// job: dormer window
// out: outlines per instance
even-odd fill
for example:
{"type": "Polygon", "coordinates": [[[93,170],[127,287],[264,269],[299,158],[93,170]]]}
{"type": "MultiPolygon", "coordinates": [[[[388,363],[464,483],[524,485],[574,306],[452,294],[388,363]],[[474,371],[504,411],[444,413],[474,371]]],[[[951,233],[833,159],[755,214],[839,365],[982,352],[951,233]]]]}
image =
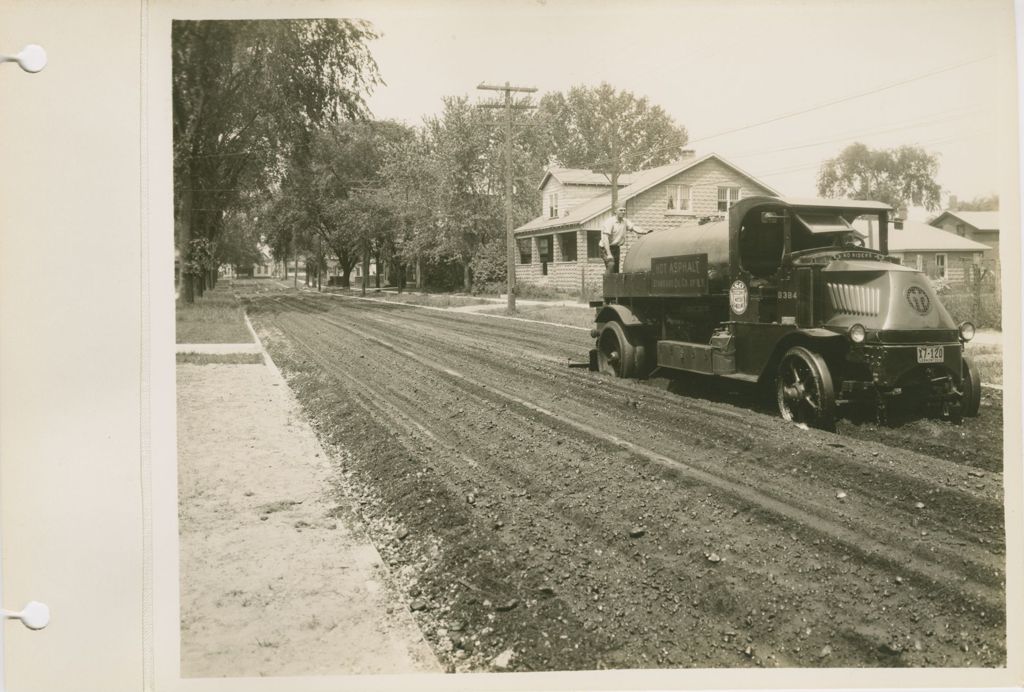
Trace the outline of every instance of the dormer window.
{"type": "Polygon", "coordinates": [[[558,193],[553,193],[549,195],[549,218],[558,218],[558,193]]]}

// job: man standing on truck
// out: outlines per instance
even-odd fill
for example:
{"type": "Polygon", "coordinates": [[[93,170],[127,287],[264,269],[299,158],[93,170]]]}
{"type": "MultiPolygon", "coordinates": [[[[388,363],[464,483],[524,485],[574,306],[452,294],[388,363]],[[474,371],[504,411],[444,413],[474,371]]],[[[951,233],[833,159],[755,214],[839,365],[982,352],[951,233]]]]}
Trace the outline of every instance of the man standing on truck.
{"type": "Polygon", "coordinates": [[[606,267],[606,273],[619,273],[621,246],[625,239],[627,231],[633,231],[639,234],[646,234],[650,232],[634,225],[631,221],[625,218],[626,208],[621,205],[617,210],[615,219],[609,220],[602,232],[600,245],[603,250],[604,259],[606,267]]]}

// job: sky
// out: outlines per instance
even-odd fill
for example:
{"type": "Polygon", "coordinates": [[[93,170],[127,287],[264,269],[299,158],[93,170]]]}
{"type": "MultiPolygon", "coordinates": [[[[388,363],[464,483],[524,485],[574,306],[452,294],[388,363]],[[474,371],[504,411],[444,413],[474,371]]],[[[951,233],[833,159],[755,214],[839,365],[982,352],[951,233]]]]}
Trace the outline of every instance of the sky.
{"type": "MultiPolygon", "coordinates": [[[[574,0],[436,1],[414,4],[397,0],[354,1],[350,16],[369,20],[382,36],[370,44],[385,83],[368,100],[374,116],[416,124],[442,109],[442,96],[465,95],[482,103],[495,95],[475,89],[480,82],[537,87],[539,95],[604,81],[656,103],[689,132],[691,146],[699,156],[714,152],[787,196],[815,196],[816,174],[822,162],[858,140],[873,148],[918,145],[940,157],[939,181],[945,193],[967,199],[1008,190],[999,172],[1006,156],[1016,157],[1016,140],[1006,134],[1015,118],[1014,25],[1012,2],[991,0],[812,1],[673,0],[578,2],[574,0]]],[[[925,218],[927,210],[911,210],[910,218],[925,218]]]]}

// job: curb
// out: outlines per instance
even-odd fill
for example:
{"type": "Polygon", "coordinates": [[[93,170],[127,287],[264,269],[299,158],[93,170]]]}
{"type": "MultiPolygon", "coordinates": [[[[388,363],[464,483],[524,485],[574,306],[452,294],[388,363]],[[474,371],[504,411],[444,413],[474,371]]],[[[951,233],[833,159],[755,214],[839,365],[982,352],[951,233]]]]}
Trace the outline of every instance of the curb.
{"type": "Polygon", "coordinates": [[[262,353],[264,363],[268,368],[274,378],[287,387],[287,381],[259,338],[255,331],[247,314],[243,314],[246,325],[253,337],[258,353],[262,353]]]}

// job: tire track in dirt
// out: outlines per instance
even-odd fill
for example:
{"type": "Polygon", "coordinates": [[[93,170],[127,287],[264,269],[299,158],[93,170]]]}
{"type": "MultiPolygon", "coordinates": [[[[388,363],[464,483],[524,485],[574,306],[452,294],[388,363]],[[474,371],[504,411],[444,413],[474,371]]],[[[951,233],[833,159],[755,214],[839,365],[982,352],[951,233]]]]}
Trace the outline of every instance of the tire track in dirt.
{"type": "MultiPolygon", "coordinates": [[[[463,374],[393,343],[395,336],[387,340],[348,324],[349,331],[377,345],[395,352],[443,375],[468,391],[486,399],[511,402],[541,416],[547,426],[587,435],[596,440],[630,452],[679,471],[700,483],[730,494],[740,501],[777,515],[861,554],[864,560],[880,561],[886,566],[914,573],[936,585],[948,584],[952,564],[962,558],[964,545],[940,551],[938,555],[929,555],[927,551],[917,551],[915,560],[907,560],[904,553],[872,539],[873,535],[884,534],[890,543],[898,543],[897,537],[877,521],[877,514],[869,524],[862,517],[853,530],[830,520],[834,510],[810,499],[807,495],[788,497],[756,491],[746,483],[737,482],[734,476],[709,472],[652,450],[573,418],[553,412],[515,395],[494,384],[482,385],[468,378],[463,374]],[[812,514],[798,506],[813,508],[812,514]]],[[[1001,560],[985,551],[977,551],[970,557],[982,565],[961,578],[978,582],[970,585],[977,592],[973,595],[989,608],[998,608],[1002,600],[1001,560]]],[[[877,512],[881,507],[868,508],[877,512]]]]}
{"type": "MultiPolygon", "coordinates": [[[[835,487],[856,491],[860,514],[876,517],[883,513],[898,523],[917,524],[924,513],[930,514],[928,528],[935,532],[939,527],[951,532],[948,543],[957,545],[951,551],[935,550],[934,540],[912,548],[928,558],[959,562],[965,545],[987,546],[976,551],[975,559],[989,567],[980,576],[986,583],[1001,585],[1002,575],[991,570],[1001,567],[1001,558],[990,555],[993,549],[1001,552],[1002,516],[999,482],[980,482],[983,494],[970,488],[935,486],[935,465],[944,468],[946,480],[954,473],[964,475],[957,466],[904,454],[898,467],[884,447],[877,446],[858,457],[853,453],[821,452],[817,446],[847,450],[858,443],[835,442],[836,436],[807,433],[801,447],[805,466],[821,469],[823,486],[817,494],[834,500],[835,487]],[[911,498],[928,499],[928,504],[943,508],[940,512],[917,510],[911,498]],[[893,496],[892,488],[902,489],[905,500],[893,496]],[[976,522],[964,522],[963,516],[975,516],[976,522]],[[980,530],[968,532],[966,528],[980,524],[980,530]]],[[[752,477],[785,489],[777,477],[765,477],[772,461],[785,459],[788,446],[802,443],[790,435],[777,447],[770,440],[782,424],[772,416],[751,416],[733,409],[685,411],[690,420],[680,420],[680,397],[662,392],[642,393],[648,402],[643,411],[625,412],[654,437],[660,437],[660,431],[678,428],[681,424],[709,431],[721,430],[721,418],[763,423],[749,432],[733,427],[720,434],[687,433],[685,438],[667,436],[657,451],[671,455],[674,449],[697,450],[726,445],[744,452],[733,459],[712,454],[702,467],[750,484],[752,477]],[[656,400],[666,404],[663,410],[653,405],[656,400]],[[747,452],[761,446],[758,454],[747,452]]],[[[492,371],[519,368],[512,379],[530,392],[532,402],[550,398],[546,392],[529,389],[539,370],[487,347],[487,343],[471,339],[466,343],[453,344],[450,335],[428,331],[429,325],[416,320],[413,340],[401,337],[401,323],[370,317],[371,321],[381,323],[390,339],[410,349],[433,345],[440,349],[459,350],[461,361],[480,360],[492,371]]],[[[609,385],[595,387],[585,378],[569,378],[562,367],[555,374],[561,386],[577,388],[559,401],[587,400],[584,416],[593,417],[593,410],[620,412],[622,397],[637,396],[635,383],[599,378],[609,385]]],[[[835,513],[834,503],[817,506],[826,518],[835,513]]],[[[613,417],[600,422],[604,429],[615,429],[618,423],[613,417]]],[[[807,484],[817,480],[817,473],[809,470],[801,482],[807,484]]],[[[806,494],[797,498],[802,504],[809,502],[806,494]]]]}
{"type": "MultiPolygon", "coordinates": [[[[744,503],[704,492],[677,469],[658,467],[609,441],[567,432],[564,426],[525,406],[499,407],[489,386],[459,391],[454,374],[440,387],[435,369],[428,372],[406,354],[378,347],[368,350],[365,338],[323,320],[336,317],[303,302],[310,315],[264,313],[288,335],[302,334],[310,353],[318,354],[315,369],[329,372],[363,353],[385,369],[357,368],[345,395],[355,395],[365,387],[393,406],[388,415],[405,412],[438,438],[459,441],[443,450],[445,459],[429,458],[438,468],[439,488],[448,490],[446,511],[478,524],[495,515],[508,517],[502,551],[519,564],[496,563],[508,576],[529,571],[530,579],[507,578],[520,594],[536,592],[539,574],[556,578],[556,597],[545,597],[530,611],[541,629],[563,620],[560,631],[572,640],[585,632],[575,651],[526,646],[524,666],[593,667],[595,660],[613,665],[769,665],[797,660],[803,665],[821,665],[806,649],[823,635],[798,632],[783,636],[778,630],[794,627],[812,608],[823,622],[822,603],[803,604],[824,588],[835,600],[835,608],[850,610],[827,636],[838,653],[823,663],[893,664],[895,654],[878,651],[912,635],[911,623],[934,623],[935,640],[942,639],[952,613],[988,652],[985,661],[1001,657],[1000,617],[963,602],[957,585],[926,587],[912,596],[889,593],[892,577],[841,545],[798,533],[744,503]],[[707,629],[730,641],[681,647],[671,627],[707,629]],[[486,476],[487,517],[477,505],[468,511],[459,497],[478,475],[486,476]],[[393,384],[403,377],[434,388],[414,409],[416,398],[393,384]],[[591,596],[603,603],[622,601],[624,616],[600,615],[584,606],[591,596]],[[639,520],[648,524],[651,546],[624,536],[623,527],[639,520]],[[904,614],[891,620],[865,610],[865,587],[884,613],[888,603],[904,614]],[[430,405],[476,407],[451,420],[430,405]],[[531,431],[532,440],[518,439],[508,424],[487,429],[496,419],[531,431]],[[643,642],[653,637],[672,642],[662,654],[643,642]],[[644,610],[652,604],[677,611],[671,619],[644,610]],[[769,642],[749,656],[736,642],[769,642]],[[708,549],[724,551],[722,563],[707,562],[708,549]],[[554,563],[573,566],[566,573],[545,571],[554,563]],[[789,640],[799,642],[804,651],[782,651],[789,640]],[[506,450],[516,443],[524,447],[511,457],[506,450]],[[782,553],[790,562],[782,566],[774,556],[782,553]],[[551,546],[526,553],[523,546],[551,546]],[[449,463],[464,449],[460,465],[449,463]],[[647,600],[636,600],[636,589],[642,590],[647,600]],[[485,469],[471,468],[467,456],[485,469]],[[631,584],[617,584],[628,575],[631,584]]],[[[910,648],[898,660],[970,660],[951,640],[931,647],[922,624],[923,653],[910,648]]],[[[565,373],[534,359],[514,372],[516,379],[534,369],[549,387],[564,387],[565,373]]],[[[425,354],[445,353],[481,373],[470,349],[437,350],[432,334],[418,345],[425,354]]],[[[604,389],[633,393],[648,389],[652,401],[671,395],[623,382],[604,389]]],[[[478,589],[487,586],[477,570],[468,578],[478,589]]],[[[361,313],[344,311],[366,329],[361,313]]],[[[500,349],[490,349],[487,357],[501,360],[500,349]]],[[[380,325],[387,335],[397,330],[393,325],[380,325]]],[[[396,425],[409,436],[416,427],[396,425]]],[[[416,513],[399,504],[407,517],[416,513]]]]}

